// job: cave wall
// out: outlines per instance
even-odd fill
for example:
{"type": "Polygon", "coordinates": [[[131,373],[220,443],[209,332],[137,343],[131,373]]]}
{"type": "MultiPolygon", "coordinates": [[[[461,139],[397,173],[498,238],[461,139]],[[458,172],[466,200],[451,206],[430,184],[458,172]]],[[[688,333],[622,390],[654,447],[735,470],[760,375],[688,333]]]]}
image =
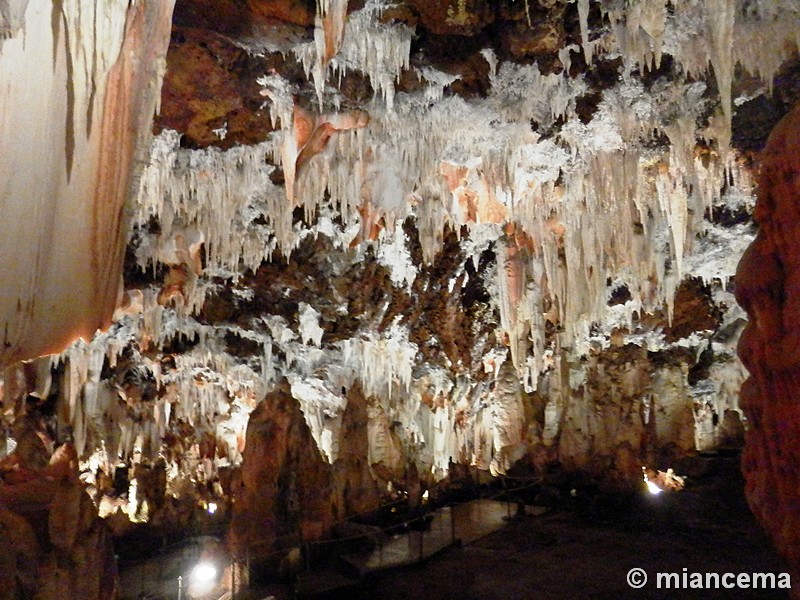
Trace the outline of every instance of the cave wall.
{"type": "Polygon", "coordinates": [[[77,455],[73,445],[67,441],[54,451],[44,443],[43,422],[32,417],[20,419],[13,434],[18,442],[14,453],[0,464],[0,530],[2,537],[0,548],[0,593],[4,599],[37,598],[48,600],[69,597],[103,600],[117,599],[119,592],[116,565],[111,535],[105,523],[98,516],[96,507],[79,478],[77,455]]]}
{"type": "Polygon", "coordinates": [[[763,153],[755,217],[759,226],[758,236],[743,256],[736,274],[736,297],[747,311],[750,320],[739,342],[739,354],[750,375],[741,390],[741,404],[748,420],[743,465],[746,482],[745,492],[752,509],[794,571],[794,578],[800,574],[800,504],[797,467],[800,462],[800,413],[797,388],[800,372],[798,360],[798,318],[800,311],[797,283],[800,273],[797,244],[800,200],[800,106],[796,108],[775,127],[763,153]]]}
{"type": "MultiPolygon", "coordinates": [[[[3,148],[0,157],[0,265],[0,331],[0,369],[4,370],[0,392],[3,432],[0,447],[0,597],[54,599],[67,597],[106,600],[118,597],[116,564],[110,535],[78,474],[77,453],[64,428],[53,453],[53,440],[41,426],[38,433],[51,444],[49,449],[25,423],[43,416],[25,405],[29,392],[46,402],[51,377],[49,356],[41,362],[19,362],[60,351],[79,338],[88,339],[109,326],[120,295],[128,222],[127,208],[150,148],[152,116],[159,98],[174,2],[57,2],[13,1],[0,3],[0,134],[3,148]],[[7,457],[9,443],[18,445],[7,457]]],[[[75,404],[61,406],[62,424],[72,424],[75,416],[75,404]]]]}

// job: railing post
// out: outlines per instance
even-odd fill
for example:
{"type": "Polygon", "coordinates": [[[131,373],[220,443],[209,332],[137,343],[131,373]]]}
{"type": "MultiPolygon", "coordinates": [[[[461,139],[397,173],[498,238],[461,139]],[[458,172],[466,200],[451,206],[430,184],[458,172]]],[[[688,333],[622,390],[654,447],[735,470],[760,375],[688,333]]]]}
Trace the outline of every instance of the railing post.
{"type": "Polygon", "coordinates": [[[231,559],[231,600],[235,600],[236,596],[236,573],[237,563],[236,559],[235,554],[232,554],[231,559]]]}
{"type": "Polygon", "coordinates": [[[419,535],[420,533],[419,542],[419,562],[421,562],[423,558],[423,552],[424,532],[425,534],[424,527],[424,520],[420,520],[420,525],[419,523],[420,528],[419,535]]]}

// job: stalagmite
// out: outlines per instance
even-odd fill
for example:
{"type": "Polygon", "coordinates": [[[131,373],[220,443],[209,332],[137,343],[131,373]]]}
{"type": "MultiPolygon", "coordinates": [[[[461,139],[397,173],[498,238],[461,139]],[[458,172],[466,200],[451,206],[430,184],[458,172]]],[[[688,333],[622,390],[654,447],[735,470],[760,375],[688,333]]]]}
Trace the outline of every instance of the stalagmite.
{"type": "Polygon", "coordinates": [[[748,314],[749,322],[739,341],[738,352],[750,376],[741,389],[741,406],[751,425],[742,461],[746,481],[745,494],[757,518],[766,529],[796,575],[800,570],[800,543],[798,538],[800,515],[797,510],[798,492],[795,466],[799,455],[800,404],[797,399],[798,352],[800,303],[795,293],[800,265],[796,244],[798,200],[800,196],[797,161],[800,154],[800,108],[796,107],[771,132],[765,151],[755,215],[759,226],[758,235],[743,256],[736,272],[736,297],[748,314]]]}

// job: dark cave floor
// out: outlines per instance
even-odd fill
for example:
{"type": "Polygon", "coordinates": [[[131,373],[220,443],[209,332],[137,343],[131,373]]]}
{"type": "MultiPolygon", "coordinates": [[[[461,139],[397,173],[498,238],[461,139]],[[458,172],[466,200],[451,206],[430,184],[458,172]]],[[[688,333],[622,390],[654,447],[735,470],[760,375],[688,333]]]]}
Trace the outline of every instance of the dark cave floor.
{"type": "MultiPolygon", "coordinates": [[[[419,565],[366,577],[359,585],[317,597],[353,600],[423,600],[509,600],[665,598],[734,598],[773,599],[790,597],[786,590],[756,589],[657,589],[656,573],[695,573],[776,573],[776,577],[787,569],[749,512],[743,496],[738,456],[702,458],[704,475],[689,479],[684,491],[653,496],[645,493],[624,503],[589,494],[577,494],[570,503],[540,517],[529,516],[511,521],[507,527],[468,546],[451,548],[419,565]],[[636,567],[644,569],[650,579],[642,589],[633,589],[625,582],[628,571],[636,567]]],[[[280,589],[268,590],[282,600],[280,589]]]]}

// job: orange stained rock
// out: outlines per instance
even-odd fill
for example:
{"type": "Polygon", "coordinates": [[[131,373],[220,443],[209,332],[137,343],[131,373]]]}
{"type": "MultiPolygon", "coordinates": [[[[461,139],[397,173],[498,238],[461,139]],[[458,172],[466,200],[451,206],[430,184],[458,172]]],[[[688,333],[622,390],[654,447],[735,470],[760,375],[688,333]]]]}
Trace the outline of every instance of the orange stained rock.
{"type": "MultiPolygon", "coordinates": [[[[368,112],[361,110],[356,110],[339,113],[313,114],[294,103],[292,131],[287,132],[281,150],[281,159],[284,172],[287,197],[292,205],[296,205],[294,189],[298,177],[305,164],[324,149],[332,136],[337,132],[367,127],[369,120],[368,112]]],[[[269,92],[264,90],[261,94],[269,96],[269,92]]]]}
{"type": "Polygon", "coordinates": [[[800,196],[800,105],[775,127],[763,153],[755,215],[759,228],[758,235],[741,259],[736,274],[736,299],[748,312],[749,322],[739,341],[739,355],[751,375],[741,389],[741,404],[749,423],[742,460],[746,483],[745,491],[750,507],[787,561],[795,579],[800,576],[800,492],[796,467],[800,460],[800,310],[800,196]]]}
{"type": "Polygon", "coordinates": [[[513,312],[512,317],[512,322],[516,322],[516,317],[520,301],[521,302],[525,287],[525,256],[512,241],[508,246],[507,253],[507,258],[503,266],[507,279],[508,295],[511,308],[513,312]]]}
{"type": "Polygon", "coordinates": [[[515,323],[518,306],[524,294],[526,282],[526,265],[531,255],[535,250],[534,240],[524,230],[520,225],[514,222],[507,222],[504,226],[504,230],[507,249],[507,257],[503,266],[506,276],[510,306],[512,310],[512,319],[515,323]]]}
{"type": "Polygon", "coordinates": [[[503,227],[503,231],[510,240],[513,240],[513,244],[518,250],[528,252],[528,254],[533,254],[535,250],[535,243],[533,238],[526,232],[522,226],[515,222],[506,222],[503,227]]]}
{"type": "Polygon", "coordinates": [[[451,193],[455,202],[454,210],[458,211],[462,224],[470,222],[487,223],[502,223],[508,216],[508,210],[504,204],[497,199],[492,182],[484,175],[479,175],[477,183],[473,185],[469,181],[470,168],[464,165],[458,165],[448,161],[442,161],[439,166],[439,173],[444,179],[446,187],[451,193]]]}
{"type": "Polygon", "coordinates": [[[190,277],[190,274],[187,265],[183,264],[175,267],[170,267],[158,296],[157,300],[160,305],[166,306],[172,303],[185,303],[186,299],[185,294],[185,286],[190,277]]]}
{"type": "Polygon", "coordinates": [[[313,3],[311,4],[302,0],[247,0],[248,8],[257,15],[264,18],[272,19],[305,27],[310,26],[314,24],[314,12],[313,3]]]}
{"type": "Polygon", "coordinates": [[[323,61],[325,69],[331,59],[337,54],[341,47],[343,41],[346,18],[347,14],[348,0],[331,0],[328,10],[322,19],[322,26],[324,38],[324,50],[323,61]]]}
{"type": "Polygon", "coordinates": [[[376,241],[385,226],[385,222],[380,211],[375,209],[372,203],[368,199],[364,199],[357,209],[361,217],[361,227],[359,232],[350,244],[350,248],[354,248],[364,241],[376,241]]]}

